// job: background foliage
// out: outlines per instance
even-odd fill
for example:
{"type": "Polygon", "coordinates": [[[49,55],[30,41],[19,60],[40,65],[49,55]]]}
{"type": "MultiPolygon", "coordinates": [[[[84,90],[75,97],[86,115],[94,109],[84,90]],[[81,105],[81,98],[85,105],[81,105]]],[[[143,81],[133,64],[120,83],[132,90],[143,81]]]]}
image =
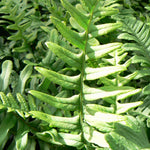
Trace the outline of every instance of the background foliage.
{"type": "Polygon", "coordinates": [[[54,149],[58,150],[63,149],[102,150],[146,150],[150,149],[150,86],[149,82],[150,70],[150,26],[150,3],[147,1],[136,0],[138,1],[128,0],[121,1],[117,0],[39,0],[32,1],[28,0],[0,0],[0,68],[1,72],[0,77],[0,149],[15,150],[34,150],[38,149],[45,150],[54,149]]]}

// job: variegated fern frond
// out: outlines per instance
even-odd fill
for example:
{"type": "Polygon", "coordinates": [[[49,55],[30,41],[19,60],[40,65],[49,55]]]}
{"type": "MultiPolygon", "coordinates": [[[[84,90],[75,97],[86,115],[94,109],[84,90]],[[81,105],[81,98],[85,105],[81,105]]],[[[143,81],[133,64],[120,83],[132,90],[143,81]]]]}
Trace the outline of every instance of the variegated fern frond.
{"type": "Polygon", "coordinates": [[[121,141],[119,145],[127,149],[131,148],[142,148],[150,146],[144,131],[145,140],[137,145],[135,141],[133,140],[129,142],[126,136],[132,130],[138,140],[144,130],[141,123],[136,119],[132,122],[132,117],[122,114],[133,108],[134,108],[142,104],[142,102],[131,103],[127,104],[121,103],[118,101],[142,91],[129,86],[125,86],[135,75],[134,73],[123,78],[120,73],[126,70],[130,63],[130,60],[124,60],[127,55],[121,47],[123,45],[118,42],[102,44],[98,41],[98,37],[106,35],[122,26],[122,23],[118,22],[114,23],[106,23],[102,24],[100,23],[102,19],[111,15],[118,13],[118,9],[114,8],[117,6],[112,3],[96,0],[88,1],[83,0],[74,7],[66,0],[61,0],[63,7],[69,12],[70,16],[69,20],[70,24],[53,15],[51,16],[51,20],[63,37],[68,41],[70,46],[63,46],[53,42],[46,42],[47,47],[67,64],[67,68],[71,70],[71,74],[69,76],[62,71],[57,72],[51,69],[47,69],[42,67],[35,67],[36,70],[49,80],[59,86],[61,90],[69,90],[72,94],[68,97],[59,97],[38,91],[31,90],[30,93],[45,103],[62,110],[66,112],[69,111],[70,115],[53,115],[37,111],[30,111],[30,114],[39,119],[45,121],[49,124],[50,128],[51,129],[35,134],[40,138],[48,142],[51,142],[56,144],[73,146],[79,149],[84,147],[88,149],[101,148],[111,148],[115,150],[115,147],[119,144],[113,142],[121,136],[121,141]],[[113,107],[108,107],[97,104],[105,101],[109,102],[113,107]],[[137,134],[137,130],[134,130],[134,123],[140,124],[139,125],[140,134],[137,134]],[[118,127],[121,129],[125,128],[127,132],[119,132],[118,127]],[[90,65],[93,60],[97,63],[94,67],[90,65]],[[124,143],[130,142],[128,146],[124,143]],[[93,86],[89,83],[94,82],[93,86]],[[69,49],[71,45],[73,49],[69,49]],[[123,59],[124,63],[122,63],[123,59]]]}

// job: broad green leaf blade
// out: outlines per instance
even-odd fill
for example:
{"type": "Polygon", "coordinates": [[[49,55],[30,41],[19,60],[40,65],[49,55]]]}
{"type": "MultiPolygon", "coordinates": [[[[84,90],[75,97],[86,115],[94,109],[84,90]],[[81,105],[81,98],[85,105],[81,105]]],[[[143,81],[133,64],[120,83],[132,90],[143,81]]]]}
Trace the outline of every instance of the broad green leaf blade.
{"type": "Polygon", "coordinates": [[[123,137],[113,132],[112,132],[108,134],[107,133],[105,137],[110,146],[110,147],[112,150],[116,150],[116,148],[120,150],[139,150],[140,148],[136,145],[130,141],[127,140],[123,137]]]}
{"type": "Polygon", "coordinates": [[[97,68],[91,68],[89,67],[85,68],[85,79],[88,80],[93,80],[103,77],[113,74],[119,72],[126,70],[126,68],[127,67],[123,66],[119,65],[121,66],[112,66],[97,68]]]}
{"type": "Polygon", "coordinates": [[[15,91],[22,94],[24,91],[25,85],[27,81],[30,77],[32,73],[32,66],[28,65],[26,65],[26,66],[21,72],[18,85],[17,87],[17,91],[15,91]]]}
{"type": "Polygon", "coordinates": [[[8,37],[8,41],[9,40],[17,41],[22,39],[22,35],[21,31],[17,31],[16,33],[8,37]]]}
{"type": "Polygon", "coordinates": [[[65,38],[72,44],[83,50],[84,50],[85,45],[84,44],[83,40],[79,35],[79,34],[74,31],[71,30],[62,23],[59,19],[52,17],[51,18],[52,21],[58,29],[65,38]]]}
{"type": "Polygon", "coordinates": [[[36,139],[34,139],[31,137],[28,141],[26,148],[28,150],[28,149],[32,150],[36,150],[36,139]]]}
{"type": "Polygon", "coordinates": [[[81,137],[80,133],[79,135],[73,134],[63,133],[59,133],[54,129],[50,129],[52,130],[42,132],[38,132],[36,133],[37,137],[47,142],[50,142],[54,144],[61,145],[66,145],[76,147],[80,149],[83,145],[81,138],[81,137]]]}
{"type": "Polygon", "coordinates": [[[106,44],[97,46],[92,46],[88,48],[87,47],[87,51],[86,60],[91,59],[101,58],[102,57],[110,52],[111,52],[117,49],[121,48],[122,44],[120,43],[108,43],[110,44],[106,44]]]}
{"type": "MultiPolygon", "coordinates": [[[[141,49],[143,48],[135,43],[125,43],[123,46],[123,48],[127,51],[140,51],[138,52],[142,53],[141,49]]],[[[144,51],[143,54],[145,53],[144,51]]]]}
{"type": "Polygon", "coordinates": [[[90,38],[96,37],[108,34],[108,33],[113,31],[117,29],[122,26],[122,23],[108,23],[106,24],[99,25],[95,26],[92,26],[89,32],[90,32],[89,37],[90,38]]]}
{"type": "Polygon", "coordinates": [[[148,59],[149,58],[143,57],[145,56],[140,56],[134,55],[132,58],[132,63],[144,63],[149,65],[150,63],[148,59]]]}
{"type": "Polygon", "coordinates": [[[0,138],[1,136],[0,141],[0,145],[4,144],[3,143],[3,142],[8,134],[9,130],[15,126],[17,119],[14,114],[10,113],[7,113],[0,125],[0,138]]]}
{"type": "Polygon", "coordinates": [[[72,52],[56,44],[51,42],[47,42],[46,44],[48,48],[60,58],[65,62],[69,64],[69,65],[79,69],[81,70],[81,69],[82,65],[81,67],[82,57],[82,53],[80,54],[75,54],[72,52]]]}
{"type": "Polygon", "coordinates": [[[150,145],[146,132],[145,127],[142,121],[139,120],[133,117],[129,116],[127,122],[126,120],[127,127],[126,125],[118,124],[120,123],[115,123],[115,132],[121,136],[125,137],[125,139],[133,143],[141,149],[141,148],[145,148],[150,147],[150,145]]]}
{"type": "Polygon", "coordinates": [[[139,70],[135,71],[137,72],[137,76],[136,74],[135,79],[138,79],[143,77],[148,76],[150,75],[150,69],[142,69],[144,70],[139,70]]]}
{"type": "Polygon", "coordinates": [[[29,49],[29,45],[25,44],[27,43],[21,43],[23,44],[19,47],[16,47],[12,49],[12,52],[19,52],[17,53],[27,52],[29,49]]]}
{"type": "Polygon", "coordinates": [[[57,73],[51,70],[45,69],[41,67],[35,67],[36,70],[47,78],[51,81],[64,87],[68,89],[76,89],[76,90],[80,89],[79,83],[80,79],[80,75],[74,76],[72,77],[57,73]]]}
{"type": "Polygon", "coordinates": [[[102,17],[106,16],[110,16],[118,13],[119,11],[120,10],[110,7],[99,7],[101,8],[97,9],[97,11],[95,11],[93,15],[96,17],[97,17],[104,16],[102,17]]]}
{"type": "Polygon", "coordinates": [[[105,132],[109,132],[113,130],[113,126],[114,122],[118,122],[125,121],[126,119],[126,117],[124,116],[114,114],[99,112],[97,112],[93,115],[85,115],[85,121],[90,125],[100,131],[105,132]]]}
{"type": "Polygon", "coordinates": [[[85,120],[93,124],[94,125],[96,125],[96,122],[116,122],[125,121],[126,120],[126,116],[118,115],[117,114],[105,113],[98,111],[100,112],[97,112],[93,115],[85,115],[85,120]]]}
{"type": "Polygon", "coordinates": [[[85,100],[90,101],[96,100],[101,98],[105,98],[113,96],[116,96],[120,94],[127,93],[133,90],[135,88],[128,87],[126,86],[122,87],[106,86],[105,86],[101,88],[92,88],[85,85],[84,86],[84,96],[85,100]]]}
{"type": "Polygon", "coordinates": [[[150,103],[149,99],[150,97],[148,96],[143,100],[143,104],[136,109],[132,111],[133,113],[138,114],[140,119],[143,121],[147,118],[150,118],[149,113],[150,115],[150,108],[149,110],[150,103]]]}
{"type": "Polygon", "coordinates": [[[86,30],[87,30],[88,26],[88,21],[89,21],[87,16],[86,16],[79,11],[68,2],[66,1],[68,0],[61,0],[62,4],[64,7],[64,8],[68,10],[68,11],[71,15],[78,23],[78,24],[86,30]]]}
{"type": "Polygon", "coordinates": [[[101,106],[103,105],[93,104],[87,104],[86,106],[86,110],[89,114],[93,115],[97,112],[111,113],[115,112],[114,111],[113,108],[109,107],[101,106]]]}
{"type": "Polygon", "coordinates": [[[138,42],[138,38],[134,36],[130,35],[132,34],[125,33],[120,34],[118,37],[120,39],[132,40],[138,42]]]}
{"type": "Polygon", "coordinates": [[[73,17],[69,17],[71,18],[69,20],[71,25],[74,29],[78,29],[76,30],[80,32],[80,33],[84,32],[84,28],[81,27],[73,17]]]}
{"type": "Polygon", "coordinates": [[[35,133],[38,138],[41,139],[46,142],[50,142],[54,144],[61,145],[65,144],[60,142],[62,141],[59,140],[61,140],[56,129],[52,128],[54,129],[51,129],[47,131],[41,132],[37,132],[35,133]]]}
{"type": "Polygon", "coordinates": [[[137,74],[137,72],[135,72],[133,73],[128,75],[124,77],[120,76],[118,77],[119,83],[118,84],[119,86],[123,86],[131,81],[137,74]]]}
{"type": "Polygon", "coordinates": [[[70,117],[62,117],[54,116],[38,111],[30,111],[30,114],[34,115],[32,116],[35,117],[48,123],[50,123],[48,124],[52,127],[57,127],[63,129],[74,130],[78,128],[79,128],[79,116],[72,117],[68,118],[70,117]]]}
{"type": "Polygon", "coordinates": [[[74,111],[72,110],[76,110],[78,109],[79,99],[79,95],[71,96],[73,97],[67,98],[55,97],[44,93],[32,90],[29,92],[29,93],[36,97],[42,101],[48,103],[48,104],[57,108],[60,108],[66,110],[70,110],[74,111]]]}
{"type": "Polygon", "coordinates": [[[58,133],[58,134],[61,138],[63,142],[64,140],[64,144],[70,146],[76,147],[80,149],[83,147],[83,142],[81,136],[81,134],[78,135],[74,134],[62,133],[58,133]]]}
{"type": "MultiPolygon", "coordinates": [[[[45,65],[51,64],[55,61],[56,57],[56,56],[51,50],[51,48],[49,48],[49,51],[47,53],[45,58],[43,59],[42,60],[43,64],[47,64],[45,65]]],[[[50,31],[47,27],[44,27],[41,29],[46,28],[46,32],[50,34],[50,38],[49,36],[50,39],[49,40],[54,43],[58,43],[58,38],[59,40],[58,35],[58,33],[56,29],[54,29],[50,31]]]]}
{"type": "Polygon", "coordinates": [[[144,93],[142,94],[149,95],[150,93],[150,84],[149,84],[144,87],[142,92],[144,93]]]}
{"type": "Polygon", "coordinates": [[[137,107],[143,104],[143,102],[141,101],[137,101],[139,102],[127,103],[122,104],[124,103],[118,103],[117,106],[117,114],[125,113],[129,111],[129,110],[137,107]]]}
{"type": "Polygon", "coordinates": [[[9,60],[7,60],[3,62],[2,67],[2,72],[0,76],[0,91],[5,91],[7,89],[9,82],[9,80],[12,69],[13,66],[11,61],[9,60]]]}
{"type": "Polygon", "coordinates": [[[27,146],[28,142],[28,134],[29,130],[26,124],[22,123],[20,123],[19,126],[19,130],[17,132],[16,139],[15,137],[16,143],[16,150],[25,150],[27,146]]]}
{"type": "Polygon", "coordinates": [[[109,147],[109,146],[106,140],[105,139],[105,134],[102,133],[97,131],[93,128],[89,126],[86,124],[84,124],[83,129],[84,133],[83,131],[84,135],[84,137],[88,142],[93,143],[101,147],[109,147]]]}
{"type": "Polygon", "coordinates": [[[18,30],[18,26],[15,24],[10,24],[12,25],[8,25],[7,28],[8,29],[14,30],[18,30]]]}
{"type": "Polygon", "coordinates": [[[121,94],[118,94],[117,99],[118,100],[122,100],[126,98],[136,94],[142,91],[142,89],[132,89],[134,90],[130,90],[129,92],[121,94]]]}

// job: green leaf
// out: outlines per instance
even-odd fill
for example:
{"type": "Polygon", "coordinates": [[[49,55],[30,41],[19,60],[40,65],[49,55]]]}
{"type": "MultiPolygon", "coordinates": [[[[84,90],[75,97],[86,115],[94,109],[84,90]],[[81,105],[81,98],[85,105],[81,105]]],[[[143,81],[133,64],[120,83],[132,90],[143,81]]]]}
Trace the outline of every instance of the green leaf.
{"type": "Polygon", "coordinates": [[[60,133],[55,130],[56,129],[50,129],[52,130],[41,132],[37,132],[36,135],[41,139],[47,142],[50,142],[54,144],[61,145],[66,145],[76,147],[80,149],[81,149],[81,148],[83,145],[81,138],[81,137],[80,133],[79,135],[64,133],[60,133]]]}
{"type": "Polygon", "coordinates": [[[22,32],[23,32],[28,28],[31,26],[32,21],[30,20],[26,22],[21,25],[20,26],[22,32]]]}
{"type": "Polygon", "coordinates": [[[124,77],[120,76],[118,77],[119,83],[119,84],[117,85],[122,86],[126,84],[134,78],[137,74],[137,72],[135,72],[133,73],[128,75],[124,77]]]}
{"type": "MultiPolygon", "coordinates": [[[[123,46],[123,48],[127,51],[140,51],[138,52],[142,53],[141,49],[143,48],[135,43],[125,43],[123,46]]],[[[144,53],[145,53],[145,52],[144,51],[144,53]]]]}
{"type": "Polygon", "coordinates": [[[12,69],[13,66],[11,61],[9,60],[7,60],[3,62],[2,67],[2,71],[0,77],[0,91],[5,91],[7,89],[9,82],[9,80],[12,69]]]}
{"type": "Polygon", "coordinates": [[[106,16],[110,16],[118,13],[120,11],[118,9],[110,7],[100,7],[94,12],[93,16],[94,14],[94,17],[98,17],[102,16],[102,17],[106,16]]]}
{"type": "Polygon", "coordinates": [[[87,30],[88,25],[88,21],[89,21],[87,16],[86,16],[79,11],[73,6],[68,2],[66,1],[68,0],[61,0],[63,7],[68,10],[68,11],[71,15],[78,23],[78,24],[86,30],[87,30]]]}
{"type": "Polygon", "coordinates": [[[17,102],[11,93],[8,93],[7,96],[8,99],[11,104],[11,107],[16,108],[14,109],[19,109],[20,108],[17,102]]]}
{"type": "Polygon", "coordinates": [[[17,41],[22,39],[22,35],[21,31],[18,31],[12,35],[8,37],[8,41],[9,40],[17,41]]]}
{"type": "Polygon", "coordinates": [[[86,124],[85,123],[83,127],[84,135],[85,138],[88,142],[93,143],[101,147],[109,147],[109,146],[106,140],[105,139],[105,134],[102,133],[97,131],[93,128],[89,126],[86,124]]]}
{"type": "Polygon", "coordinates": [[[22,93],[24,92],[25,85],[27,81],[30,77],[32,73],[32,66],[28,65],[26,65],[26,66],[21,72],[19,79],[18,87],[17,88],[17,92],[22,93]]]}
{"type": "Polygon", "coordinates": [[[26,124],[22,123],[20,123],[19,126],[19,130],[17,132],[17,136],[15,137],[16,143],[16,149],[19,150],[25,150],[27,146],[28,142],[28,134],[29,130],[26,124]]]}
{"type": "Polygon", "coordinates": [[[134,55],[132,58],[132,63],[141,63],[150,64],[149,60],[145,57],[144,56],[140,56],[134,55]]]}
{"type": "Polygon", "coordinates": [[[8,25],[7,28],[8,29],[14,30],[18,30],[18,26],[15,24],[10,24],[12,25],[8,25]]]}
{"type": "Polygon", "coordinates": [[[106,24],[98,25],[96,26],[94,25],[91,27],[89,33],[90,31],[89,38],[90,38],[93,37],[91,38],[96,37],[108,34],[108,33],[113,31],[117,29],[123,25],[120,23],[108,23],[106,24]]]}
{"type": "Polygon", "coordinates": [[[19,47],[16,47],[12,49],[12,52],[19,52],[17,53],[27,52],[30,48],[28,47],[30,46],[25,43],[21,43],[23,44],[19,47]]]}
{"type": "Polygon", "coordinates": [[[122,125],[124,124],[115,123],[115,132],[121,136],[125,137],[126,140],[131,142],[135,144],[135,145],[139,147],[139,149],[144,148],[150,147],[150,145],[146,132],[145,127],[142,121],[139,120],[131,116],[129,116],[127,121],[126,122],[128,126],[122,125]]]}
{"type": "Polygon", "coordinates": [[[126,67],[124,66],[119,65],[121,66],[112,66],[97,68],[91,68],[89,67],[85,68],[85,76],[86,80],[93,80],[103,77],[110,75],[114,73],[120,72],[126,70],[126,67]]]}
{"type": "Polygon", "coordinates": [[[144,87],[142,92],[143,94],[148,95],[150,94],[150,84],[148,84],[148,85],[144,87]]]}
{"type": "Polygon", "coordinates": [[[65,62],[69,64],[69,65],[77,68],[81,70],[82,53],[80,54],[75,54],[72,52],[56,44],[51,42],[47,42],[46,44],[49,49],[53,51],[53,53],[54,53],[65,62]]]}
{"type": "Polygon", "coordinates": [[[53,82],[62,86],[68,89],[78,89],[76,90],[80,89],[79,83],[80,79],[80,75],[75,76],[71,77],[57,73],[51,70],[48,70],[41,67],[35,67],[36,70],[47,78],[51,81],[53,81],[53,82]]]}
{"type": "Polygon", "coordinates": [[[64,144],[70,146],[76,147],[80,149],[83,147],[83,143],[81,138],[81,134],[78,135],[65,133],[58,133],[58,134],[61,138],[63,142],[64,140],[64,144]]]}
{"type": "Polygon", "coordinates": [[[117,99],[118,100],[122,100],[126,98],[136,94],[142,91],[142,89],[132,89],[134,90],[130,90],[129,92],[121,94],[118,94],[117,99]]]}
{"type": "Polygon", "coordinates": [[[20,102],[21,108],[23,111],[27,111],[28,113],[29,109],[28,104],[24,98],[20,93],[16,93],[18,94],[16,95],[19,102],[20,102]]]}
{"type": "Polygon", "coordinates": [[[85,115],[85,121],[90,125],[96,128],[101,131],[106,132],[110,132],[112,130],[113,126],[114,125],[109,123],[111,123],[124,121],[126,120],[126,116],[123,116],[109,113],[105,113],[98,111],[100,112],[97,112],[93,115],[85,115]]]}
{"type": "Polygon", "coordinates": [[[12,113],[7,113],[7,114],[4,118],[1,124],[0,125],[0,134],[1,136],[0,141],[0,145],[4,144],[3,143],[3,142],[8,134],[9,130],[15,126],[17,119],[12,113]]]}
{"type": "Polygon", "coordinates": [[[116,96],[120,94],[127,93],[133,90],[135,88],[127,87],[128,86],[121,87],[109,86],[105,86],[101,88],[92,88],[85,85],[84,86],[84,96],[85,100],[90,101],[96,100],[102,98],[110,97],[112,96],[116,96]]]}
{"type": "Polygon", "coordinates": [[[138,79],[143,77],[148,76],[150,75],[150,69],[142,69],[144,70],[139,70],[135,71],[137,72],[137,76],[136,74],[135,79],[138,79]]]}
{"type": "Polygon", "coordinates": [[[0,92],[0,97],[2,101],[3,105],[5,105],[5,107],[7,107],[11,106],[10,103],[10,102],[6,95],[2,92],[0,92]]]}
{"type": "Polygon", "coordinates": [[[69,98],[66,98],[56,97],[40,92],[32,90],[29,92],[29,93],[36,97],[42,101],[48,103],[48,104],[57,108],[60,108],[66,110],[70,110],[74,111],[72,110],[77,110],[78,108],[79,99],[79,95],[75,95],[69,98]]]}
{"type": "Polygon", "coordinates": [[[127,33],[123,33],[119,35],[118,38],[121,39],[130,40],[137,41],[138,43],[138,39],[135,37],[127,33]]]}
{"type": "Polygon", "coordinates": [[[64,37],[72,44],[83,50],[84,50],[85,45],[84,44],[83,40],[79,35],[79,34],[74,31],[71,30],[62,23],[59,19],[52,17],[51,18],[52,22],[53,22],[64,37]]]}
{"type": "Polygon", "coordinates": [[[30,110],[35,111],[37,110],[37,107],[34,99],[32,95],[28,95],[28,101],[30,109],[30,110]]]}
{"type": "Polygon", "coordinates": [[[69,20],[71,25],[74,29],[76,29],[80,32],[84,32],[84,30],[72,16],[69,20]]]}
{"type": "Polygon", "coordinates": [[[30,111],[30,114],[34,115],[32,116],[35,117],[48,123],[50,123],[48,124],[52,127],[56,127],[64,129],[73,130],[74,130],[78,128],[79,128],[79,116],[72,117],[68,118],[70,117],[62,117],[54,116],[38,111],[30,111]]]}
{"type": "Polygon", "coordinates": [[[120,48],[122,45],[121,43],[108,43],[110,44],[106,44],[97,46],[92,46],[88,48],[87,49],[86,60],[91,59],[100,58],[107,54],[108,54],[108,53],[120,48]]]}
{"type": "Polygon", "coordinates": [[[97,112],[111,113],[115,112],[114,111],[112,108],[103,106],[96,104],[87,104],[86,106],[86,110],[89,114],[93,115],[97,112]]]}
{"type": "Polygon", "coordinates": [[[127,140],[123,137],[113,132],[112,132],[108,134],[107,133],[105,137],[110,146],[110,147],[112,150],[116,150],[116,148],[120,150],[139,150],[139,147],[131,142],[127,140]]]}
{"type": "Polygon", "coordinates": [[[124,103],[118,103],[117,106],[117,114],[125,113],[129,111],[129,110],[137,107],[143,104],[143,102],[141,101],[137,101],[139,102],[128,103],[122,104],[124,103]]]}

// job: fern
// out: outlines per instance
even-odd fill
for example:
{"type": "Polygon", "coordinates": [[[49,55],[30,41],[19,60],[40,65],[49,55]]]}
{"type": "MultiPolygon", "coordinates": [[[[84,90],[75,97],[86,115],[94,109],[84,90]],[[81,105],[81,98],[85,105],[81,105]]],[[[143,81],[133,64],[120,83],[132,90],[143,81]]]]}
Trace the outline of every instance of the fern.
{"type": "Polygon", "coordinates": [[[129,150],[148,149],[150,146],[143,121],[147,120],[147,125],[149,128],[149,113],[148,104],[149,85],[142,89],[131,85],[130,81],[136,82],[136,79],[142,79],[147,75],[141,72],[149,68],[149,45],[149,30],[145,24],[132,17],[126,17],[118,16],[119,10],[122,7],[117,0],[110,1],[96,0],[79,0],[81,1],[71,0],[51,1],[43,0],[36,2],[15,0],[13,1],[2,0],[0,3],[0,13],[4,13],[3,18],[3,24],[9,23],[8,27],[10,32],[9,40],[15,41],[12,47],[14,52],[24,52],[28,55],[25,57],[20,54],[13,53],[13,55],[21,56],[18,61],[23,62],[28,65],[18,66],[19,71],[15,72],[11,66],[16,63],[8,60],[3,62],[0,78],[0,105],[1,115],[0,119],[4,120],[0,125],[0,132],[3,136],[0,140],[0,149],[5,149],[12,135],[11,143],[8,148],[22,150],[41,148],[48,148],[48,143],[62,146],[66,145],[78,149],[112,149],[129,150]],[[119,28],[126,32],[118,37],[121,39],[132,40],[132,42],[124,44],[120,42],[116,42],[111,34],[115,35],[119,28]],[[50,20],[43,15],[39,13],[39,20],[34,12],[44,7],[44,12],[50,11],[50,20]],[[39,40],[35,49],[39,51],[34,53],[33,57],[32,45],[34,46],[35,39],[39,40]],[[127,51],[135,49],[134,57],[130,58],[127,51]],[[135,63],[140,63],[142,59],[141,66],[145,69],[139,70],[140,66],[136,67],[135,63]],[[142,98],[137,99],[133,102],[129,98],[133,99],[139,94],[142,98]],[[42,19],[46,19],[47,23],[41,23],[42,19]],[[136,72],[131,71],[131,67],[135,67],[136,72]],[[43,147],[41,140],[46,142],[43,147]],[[36,140],[33,133],[40,140],[36,140]],[[117,23],[113,18],[118,19],[117,23]],[[40,59],[35,57],[40,55],[40,59]],[[12,117],[12,123],[9,122],[12,117]],[[144,97],[141,93],[145,94],[144,97]],[[47,42],[43,45],[46,40],[47,42]]]}
{"type": "Polygon", "coordinates": [[[148,26],[141,21],[136,19],[137,18],[132,17],[126,18],[126,17],[124,18],[125,22],[121,19],[123,17],[120,17],[120,19],[124,24],[123,28],[122,28],[125,33],[120,34],[119,37],[121,39],[131,40],[135,42],[131,43],[128,43],[124,44],[124,49],[128,51],[134,51],[135,54],[133,58],[132,59],[132,63],[140,63],[141,66],[143,66],[142,70],[138,70],[138,75],[137,73],[136,79],[138,79],[146,76],[150,73],[148,73],[149,61],[148,62],[149,56],[149,30],[148,26]]]}
{"type": "Polygon", "coordinates": [[[134,17],[128,17],[120,16],[116,18],[121,21],[123,24],[122,29],[123,33],[120,34],[118,38],[120,39],[124,39],[133,42],[127,43],[125,43],[123,47],[126,51],[133,51],[134,56],[132,58],[132,63],[133,65],[131,69],[129,70],[133,71],[136,70],[137,74],[134,79],[138,79],[141,87],[142,84],[143,88],[141,98],[143,100],[144,104],[134,111],[132,113],[138,117],[142,120],[148,119],[149,109],[147,103],[149,102],[147,101],[149,98],[149,86],[150,88],[149,81],[149,74],[150,76],[149,69],[149,64],[150,66],[149,59],[149,42],[150,44],[149,37],[149,28],[147,24],[139,20],[134,17]]]}
{"type": "Polygon", "coordinates": [[[2,71],[0,77],[0,91],[5,91],[8,87],[9,83],[9,79],[12,69],[12,62],[8,60],[7,59],[4,63],[3,61],[2,67],[2,71]]]}
{"type": "MultiPolygon", "coordinates": [[[[123,85],[129,82],[136,74],[133,74],[123,78],[119,74],[127,69],[131,61],[128,61],[123,64],[119,64],[127,54],[121,49],[121,43],[111,43],[103,45],[99,45],[99,43],[96,39],[96,37],[107,34],[121,26],[121,23],[107,23],[99,25],[96,25],[101,18],[117,13],[118,10],[112,6],[103,5],[103,1],[82,1],[74,7],[65,0],[61,0],[63,7],[69,12],[71,16],[70,20],[72,28],[66,26],[60,19],[55,16],[51,16],[51,20],[55,25],[61,34],[79,51],[77,52],[72,51],[53,42],[47,42],[46,44],[49,49],[69,65],[68,68],[76,71],[70,76],[40,67],[35,67],[36,70],[51,81],[59,85],[64,89],[73,90],[76,94],[66,98],[63,98],[36,91],[31,90],[30,93],[42,101],[49,104],[54,107],[75,112],[71,117],[61,116],[56,116],[41,112],[33,111],[30,112],[33,116],[47,122],[51,128],[49,131],[40,132],[35,135],[48,142],[51,138],[51,142],[57,144],[73,146],[80,149],[85,146],[87,149],[91,149],[95,147],[109,147],[109,143],[112,149],[116,149],[112,145],[114,137],[111,137],[114,131],[116,136],[120,136],[122,134],[113,129],[117,121],[122,128],[126,127],[130,120],[130,117],[121,115],[121,113],[125,113],[130,109],[134,108],[141,104],[141,102],[133,103],[133,107],[131,104],[119,104],[118,101],[134,94],[140,91],[140,89],[135,89],[131,87],[123,85]],[[96,83],[92,88],[87,83],[101,78],[105,86],[99,86],[96,83]],[[97,101],[107,101],[114,106],[109,108],[94,103],[97,101]],[[101,64],[94,68],[87,65],[94,59],[101,64]],[[103,57],[108,55],[112,57],[113,61],[108,59],[103,57]],[[109,80],[106,76],[113,76],[115,80],[109,80]],[[103,61],[108,61],[102,66],[100,66],[103,61]],[[120,125],[124,121],[126,125],[120,125]],[[114,84],[110,87],[110,82],[114,84]],[[110,66],[109,62],[113,62],[110,66]],[[107,133],[106,140],[105,138],[106,132],[107,133]],[[68,134],[72,129],[73,131],[68,134]],[[107,80],[107,84],[105,84],[107,80]]],[[[129,145],[129,147],[142,148],[149,146],[148,140],[146,140],[146,145],[141,142],[141,145],[135,146],[135,141],[132,141],[129,145]]],[[[125,134],[122,138],[123,143],[119,143],[123,148],[125,141],[128,142],[125,134]]],[[[132,130],[133,128],[129,126],[128,128],[136,134],[137,131],[132,130]]],[[[136,135],[136,139],[140,139],[140,135],[136,135]]],[[[128,130],[126,134],[128,134],[128,130]]]]}

